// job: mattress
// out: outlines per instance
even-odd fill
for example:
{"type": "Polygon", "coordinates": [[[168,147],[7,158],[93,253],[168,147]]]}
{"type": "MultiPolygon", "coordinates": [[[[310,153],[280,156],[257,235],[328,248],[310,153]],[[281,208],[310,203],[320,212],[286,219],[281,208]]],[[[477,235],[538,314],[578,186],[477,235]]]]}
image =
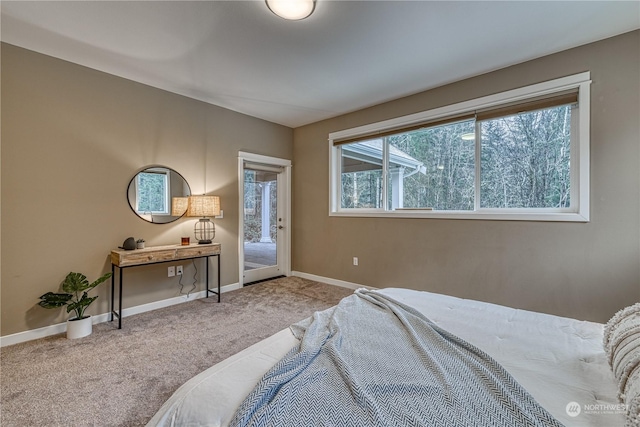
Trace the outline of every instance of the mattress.
{"type": "MultiPolygon", "coordinates": [[[[602,409],[618,403],[615,382],[602,347],[603,324],[582,321],[432,293],[387,287],[379,292],[415,308],[438,325],[483,350],[497,361],[554,417],[567,426],[624,426],[625,415],[619,411],[602,409]],[[567,409],[577,405],[580,409],[580,414],[567,409]]],[[[298,343],[289,330],[285,329],[217,364],[191,379],[176,391],[149,422],[147,426],[226,426],[231,420],[237,408],[263,375],[294,346],[298,343]]]]}

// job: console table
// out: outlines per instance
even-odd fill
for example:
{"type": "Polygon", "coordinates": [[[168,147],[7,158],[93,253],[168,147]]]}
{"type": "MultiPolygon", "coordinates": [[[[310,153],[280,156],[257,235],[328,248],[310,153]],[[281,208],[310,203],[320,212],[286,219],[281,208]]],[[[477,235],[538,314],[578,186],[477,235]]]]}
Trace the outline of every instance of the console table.
{"type": "Polygon", "coordinates": [[[113,321],[115,315],[118,319],[118,329],[122,328],[122,299],[123,277],[123,269],[131,267],[154,264],[201,258],[206,258],[206,297],[208,298],[210,293],[218,294],[218,302],[220,302],[220,258],[221,246],[218,242],[209,244],[201,244],[158,246],[132,250],[111,250],[112,273],[111,282],[111,306],[110,321],[113,321]],[[210,289],[209,284],[209,258],[213,256],[217,257],[217,291],[210,289]],[[119,294],[118,311],[116,311],[114,303],[115,279],[115,268],[119,267],[119,294]]]}

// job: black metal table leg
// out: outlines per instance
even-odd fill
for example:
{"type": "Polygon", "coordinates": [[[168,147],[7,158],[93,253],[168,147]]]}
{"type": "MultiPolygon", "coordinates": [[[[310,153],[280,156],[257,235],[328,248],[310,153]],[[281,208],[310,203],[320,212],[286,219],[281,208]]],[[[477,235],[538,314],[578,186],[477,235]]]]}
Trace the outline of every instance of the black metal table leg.
{"type": "Polygon", "coordinates": [[[209,257],[207,257],[205,258],[206,270],[206,279],[205,277],[206,283],[206,298],[210,297],[209,296],[210,289],[209,286],[209,257]]]}
{"type": "Polygon", "coordinates": [[[217,293],[218,299],[218,304],[221,300],[221,284],[220,261],[220,254],[210,255],[217,257],[217,292],[210,289],[209,282],[209,260],[210,256],[206,257],[206,296],[208,299],[209,293],[217,293]]]}
{"type": "Polygon", "coordinates": [[[122,290],[123,284],[122,286],[123,269],[119,268],[120,272],[119,277],[119,303],[118,324],[118,329],[121,329],[122,323],[122,290]]]}
{"type": "Polygon", "coordinates": [[[110,320],[108,321],[112,322],[113,320],[114,301],[115,280],[114,274],[115,270],[115,266],[116,265],[112,264],[111,269],[111,306],[110,304],[111,309],[110,316],[110,320]]]}

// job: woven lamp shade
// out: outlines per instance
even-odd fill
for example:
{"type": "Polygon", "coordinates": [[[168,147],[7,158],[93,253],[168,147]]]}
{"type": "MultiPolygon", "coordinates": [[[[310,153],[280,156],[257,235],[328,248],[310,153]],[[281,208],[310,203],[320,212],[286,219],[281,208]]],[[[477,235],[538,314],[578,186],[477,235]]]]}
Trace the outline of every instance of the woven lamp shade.
{"type": "Polygon", "coordinates": [[[208,196],[203,195],[199,196],[190,196],[187,211],[185,216],[192,217],[214,217],[220,215],[220,198],[217,196],[208,196]]]}
{"type": "Polygon", "coordinates": [[[172,197],[172,205],[171,216],[180,216],[184,215],[187,210],[189,202],[189,197],[172,197]]]}

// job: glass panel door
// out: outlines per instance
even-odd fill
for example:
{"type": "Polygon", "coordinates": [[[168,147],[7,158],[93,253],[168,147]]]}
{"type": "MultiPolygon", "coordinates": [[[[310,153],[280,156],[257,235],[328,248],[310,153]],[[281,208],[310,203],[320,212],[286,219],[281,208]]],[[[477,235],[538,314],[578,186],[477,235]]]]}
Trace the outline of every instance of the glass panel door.
{"type": "Polygon", "coordinates": [[[279,188],[282,172],[277,168],[245,164],[244,169],[244,234],[244,262],[243,284],[272,277],[282,275],[280,256],[281,252],[279,239],[280,231],[283,227],[283,220],[279,200],[281,192],[279,188]]]}

